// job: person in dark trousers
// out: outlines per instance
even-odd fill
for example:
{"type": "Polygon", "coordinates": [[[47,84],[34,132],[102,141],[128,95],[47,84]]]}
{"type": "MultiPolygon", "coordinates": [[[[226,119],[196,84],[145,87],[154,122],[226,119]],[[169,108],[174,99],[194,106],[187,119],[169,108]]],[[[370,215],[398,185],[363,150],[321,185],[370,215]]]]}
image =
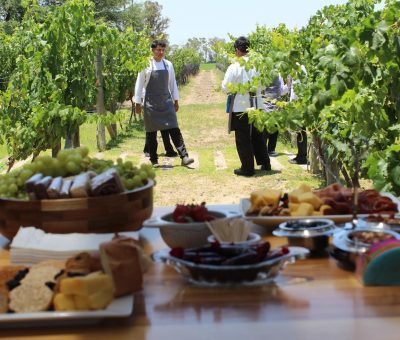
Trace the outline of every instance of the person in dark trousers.
{"type": "Polygon", "coordinates": [[[297,146],[298,150],[297,154],[293,159],[289,160],[289,163],[294,164],[301,164],[305,165],[308,163],[307,158],[307,134],[305,129],[304,127],[298,132],[297,133],[297,146]]]}
{"type": "MultiPolygon", "coordinates": [[[[302,128],[298,133],[297,131],[297,147],[298,151],[296,156],[293,159],[289,160],[289,163],[294,164],[305,165],[308,163],[307,156],[307,136],[306,129],[307,128],[303,127],[302,128]]],[[[292,77],[289,76],[287,80],[287,84],[289,91],[289,99],[290,101],[298,99],[298,96],[295,94],[293,86],[294,84],[299,83],[299,80],[297,80],[293,81],[292,77]]],[[[305,68],[304,71],[305,73],[305,68]]]]}
{"type": "Polygon", "coordinates": [[[164,58],[166,45],[165,41],[155,40],[151,45],[153,57],[151,59],[147,68],[139,73],[135,85],[135,109],[136,113],[140,114],[142,110],[142,98],[144,93],[143,106],[143,117],[146,133],[146,141],[150,156],[150,160],[154,167],[158,167],[157,140],[157,131],[168,131],[173,143],[176,148],[181,159],[181,164],[187,166],[195,161],[189,156],[184,143],[183,137],[179,128],[176,113],[179,109],[179,93],[176,81],[174,69],[172,63],[164,58]]]}
{"type": "MultiPolygon", "coordinates": [[[[178,153],[174,150],[170,140],[170,135],[168,130],[161,130],[161,134],[164,146],[165,152],[165,156],[170,157],[177,157],[178,155],[178,153]]],[[[147,142],[145,145],[143,151],[145,153],[146,157],[150,157],[150,155],[147,142]]]]}
{"type": "MultiPolygon", "coordinates": [[[[256,160],[257,164],[261,166],[261,170],[271,171],[270,160],[268,156],[265,139],[263,133],[257,130],[254,125],[249,124],[248,116],[246,110],[252,107],[263,107],[260,86],[255,93],[244,93],[246,94],[237,93],[234,98],[232,109],[231,130],[235,131],[235,139],[236,147],[241,163],[241,167],[234,170],[234,174],[241,176],[252,176],[255,174],[254,157],[256,160]]],[[[259,73],[254,69],[246,70],[244,65],[237,61],[229,66],[225,74],[222,84],[222,90],[227,93],[229,84],[243,84],[247,83],[259,73]]],[[[239,37],[234,44],[236,57],[248,61],[247,53],[250,46],[249,40],[244,37],[239,37]]]]}
{"type": "MultiPolygon", "coordinates": [[[[278,77],[274,79],[270,85],[265,88],[264,92],[264,96],[266,99],[265,107],[267,112],[269,112],[277,110],[277,105],[276,107],[275,101],[280,99],[284,94],[288,93],[288,86],[284,82],[282,77],[278,75],[278,77]]],[[[268,153],[270,157],[275,157],[279,155],[276,151],[276,147],[278,136],[278,131],[273,133],[265,132],[265,136],[267,141],[267,145],[268,153]]]]}

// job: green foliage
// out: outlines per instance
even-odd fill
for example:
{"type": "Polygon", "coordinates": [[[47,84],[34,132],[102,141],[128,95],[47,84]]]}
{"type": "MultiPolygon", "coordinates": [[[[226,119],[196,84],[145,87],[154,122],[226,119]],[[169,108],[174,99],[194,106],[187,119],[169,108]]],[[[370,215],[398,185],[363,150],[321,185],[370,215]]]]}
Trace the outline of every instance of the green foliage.
{"type": "MultiPolygon", "coordinates": [[[[321,141],[327,151],[327,156],[333,161],[338,158],[351,176],[354,171],[354,158],[350,145],[356,141],[367,141],[359,151],[359,157],[363,158],[389,148],[399,140],[400,102],[400,21],[400,2],[393,0],[387,0],[380,11],[374,9],[379,0],[350,0],[346,5],[326,6],[311,18],[307,27],[298,32],[287,30],[283,24],[274,29],[259,27],[249,36],[252,46],[248,67],[255,67],[260,73],[260,82],[266,86],[279,72],[284,78],[288,75],[301,81],[294,88],[299,100],[286,104],[280,103],[281,110],[277,111],[270,115],[255,114],[251,115],[258,125],[268,127],[275,121],[281,129],[305,126],[321,141]],[[301,65],[305,66],[307,73],[301,71],[301,65]]],[[[378,157],[372,157],[363,165],[379,169],[383,167],[381,159],[379,165],[373,165],[374,161],[378,162],[378,157]]],[[[396,176],[384,175],[388,188],[395,188],[394,182],[396,176]]],[[[370,178],[377,179],[376,171],[364,172],[370,178]]]]}
{"type": "MultiPolygon", "coordinates": [[[[130,29],[125,33],[96,22],[93,3],[89,1],[70,0],[59,6],[53,6],[44,12],[41,7],[33,5],[29,7],[20,26],[16,28],[12,35],[0,34],[0,60],[4,66],[0,74],[0,116],[0,143],[6,143],[9,156],[14,160],[25,159],[31,155],[52,147],[88,119],[86,109],[94,105],[96,97],[95,58],[97,49],[102,47],[105,52],[104,71],[106,107],[115,113],[116,103],[124,101],[128,92],[132,90],[136,75],[146,64],[149,56],[148,41],[143,34],[133,33],[130,29]]],[[[92,115],[90,121],[106,123],[115,122],[118,117],[92,115]]]]}
{"type": "Polygon", "coordinates": [[[200,63],[202,62],[202,58],[198,52],[198,51],[193,48],[188,48],[184,47],[180,48],[178,47],[173,50],[167,57],[173,64],[175,72],[176,78],[178,84],[185,84],[189,75],[195,75],[199,71],[200,63]]]}
{"type": "Polygon", "coordinates": [[[104,79],[105,105],[111,112],[115,113],[118,103],[124,102],[129,96],[129,94],[134,92],[134,86],[138,72],[147,67],[148,62],[150,55],[149,42],[146,36],[142,33],[138,33],[129,28],[123,33],[115,29],[107,28],[105,25],[98,28],[102,40],[103,52],[103,71],[104,79]]]}
{"type": "Polygon", "coordinates": [[[400,196],[400,145],[393,145],[382,151],[376,151],[369,156],[364,165],[368,173],[368,175],[374,182],[374,186],[376,190],[391,192],[397,196],[400,196]]]}

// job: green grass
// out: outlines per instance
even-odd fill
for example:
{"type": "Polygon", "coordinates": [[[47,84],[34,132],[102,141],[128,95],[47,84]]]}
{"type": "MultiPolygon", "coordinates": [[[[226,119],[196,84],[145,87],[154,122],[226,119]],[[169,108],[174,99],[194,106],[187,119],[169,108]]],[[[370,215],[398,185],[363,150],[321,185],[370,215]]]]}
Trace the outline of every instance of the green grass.
{"type": "Polygon", "coordinates": [[[200,70],[214,70],[216,68],[216,64],[214,63],[202,63],[204,64],[200,64],[200,70]]]}
{"type": "Polygon", "coordinates": [[[7,155],[7,150],[5,145],[0,145],[0,159],[2,159],[6,157],[7,157],[8,153],[7,155]]]}

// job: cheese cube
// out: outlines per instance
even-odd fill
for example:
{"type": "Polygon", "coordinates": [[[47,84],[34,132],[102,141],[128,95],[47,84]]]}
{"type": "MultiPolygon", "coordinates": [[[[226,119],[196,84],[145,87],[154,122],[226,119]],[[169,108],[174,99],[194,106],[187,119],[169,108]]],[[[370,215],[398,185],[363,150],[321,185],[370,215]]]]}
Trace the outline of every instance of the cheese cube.
{"type": "Polygon", "coordinates": [[[280,199],[282,195],[282,191],[280,190],[268,189],[263,189],[265,190],[261,190],[253,191],[250,196],[250,201],[252,206],[255,207],[262,208],[260,207],[268,206],[277,207],[279,204],[280,199]]]}
{"type": "Polygon", "coordinates": [[[98,290],[103,287],[112,286],[112,279],[107,275],[99,272],[95,272],[88,275],[62,279],[60,283],[60,292],[70,295],[78,295],[87,296],[92,294],[98,290]]]}
{"type": "Polygon", "coordinates": [[[62,311],[75,310],[75,304],[72,295],[68,295],[61,293],[57,293],[54,297],[53,301],[54,309],[57,311],[62,311]]]}
{"type": "Polygon", "coordinates": [[[317,196],[311,192],[306,192],[299,195],[298,194],[298,199],[300,203],[302,202],[306,202],[311,204],[314,208],[314,210],[318,210],[322,204],[323,203],[321,199],[317,196]]]}
{"type": "Polygon", "coordinates": [[[314,208],[310,203],[304,202],[302,203],[300,203],[297,209],[292,212],[291,211],[291,216],[309,216],[313,214],[314,208]]]}
{"type": "Polygon", "coordinates": [[[69,310],[80,310],[101,309],[106,308],[109,303],[113,300],[114,292],[114,287],[112,279],[110,276],[99,272],[95,272],[85,276],[62,279],[60,283],[60,293],[65,296],[58,297],[57,305],[61,308],[69,308],[69,310]]]}

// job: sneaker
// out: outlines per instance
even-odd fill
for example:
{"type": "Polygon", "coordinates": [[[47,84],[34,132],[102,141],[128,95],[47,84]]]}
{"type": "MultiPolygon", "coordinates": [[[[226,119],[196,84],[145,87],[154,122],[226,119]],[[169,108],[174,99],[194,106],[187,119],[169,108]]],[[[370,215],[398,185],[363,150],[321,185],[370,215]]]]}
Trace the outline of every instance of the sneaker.
{"type": "Polygon", "coordinates": [[[254,175],[254,171],[250,172],[252,171],[245,171],[240,168],[234,170],[234,174],[238,176],[250,177],[254,175]]]}
{"type": "Polygon", "coordinates": [[[271,171],[272,169],[271,170],[271,165],[269,164],[267,165],[261,165],[260,170],[265,171],[271,171]]]}
{"type": "Polygon", "coordinates": [[[166,157],[177,157],[178,155],[178,153],[174,151],[170,151],[172,152],[166,152],[166,157]]]}
{"type": "Polygon", "coordinates": [[[182,158],[181,164],[182,166],[186,166],[194,162],[194,159],[187,156],[186,156],[182,158]]]}
{"type": "Polygon", "coordinates": [[[272,157],[277,157],[279,154],[275,151],[270,151],[269,150],[268,155],[272,157]]]}
{"type": "Polygon", "coordinates": [[[161,165],[157,162],[152,162],[153,169],[154,168],[159,168],[160,166],[161,165]]]}

